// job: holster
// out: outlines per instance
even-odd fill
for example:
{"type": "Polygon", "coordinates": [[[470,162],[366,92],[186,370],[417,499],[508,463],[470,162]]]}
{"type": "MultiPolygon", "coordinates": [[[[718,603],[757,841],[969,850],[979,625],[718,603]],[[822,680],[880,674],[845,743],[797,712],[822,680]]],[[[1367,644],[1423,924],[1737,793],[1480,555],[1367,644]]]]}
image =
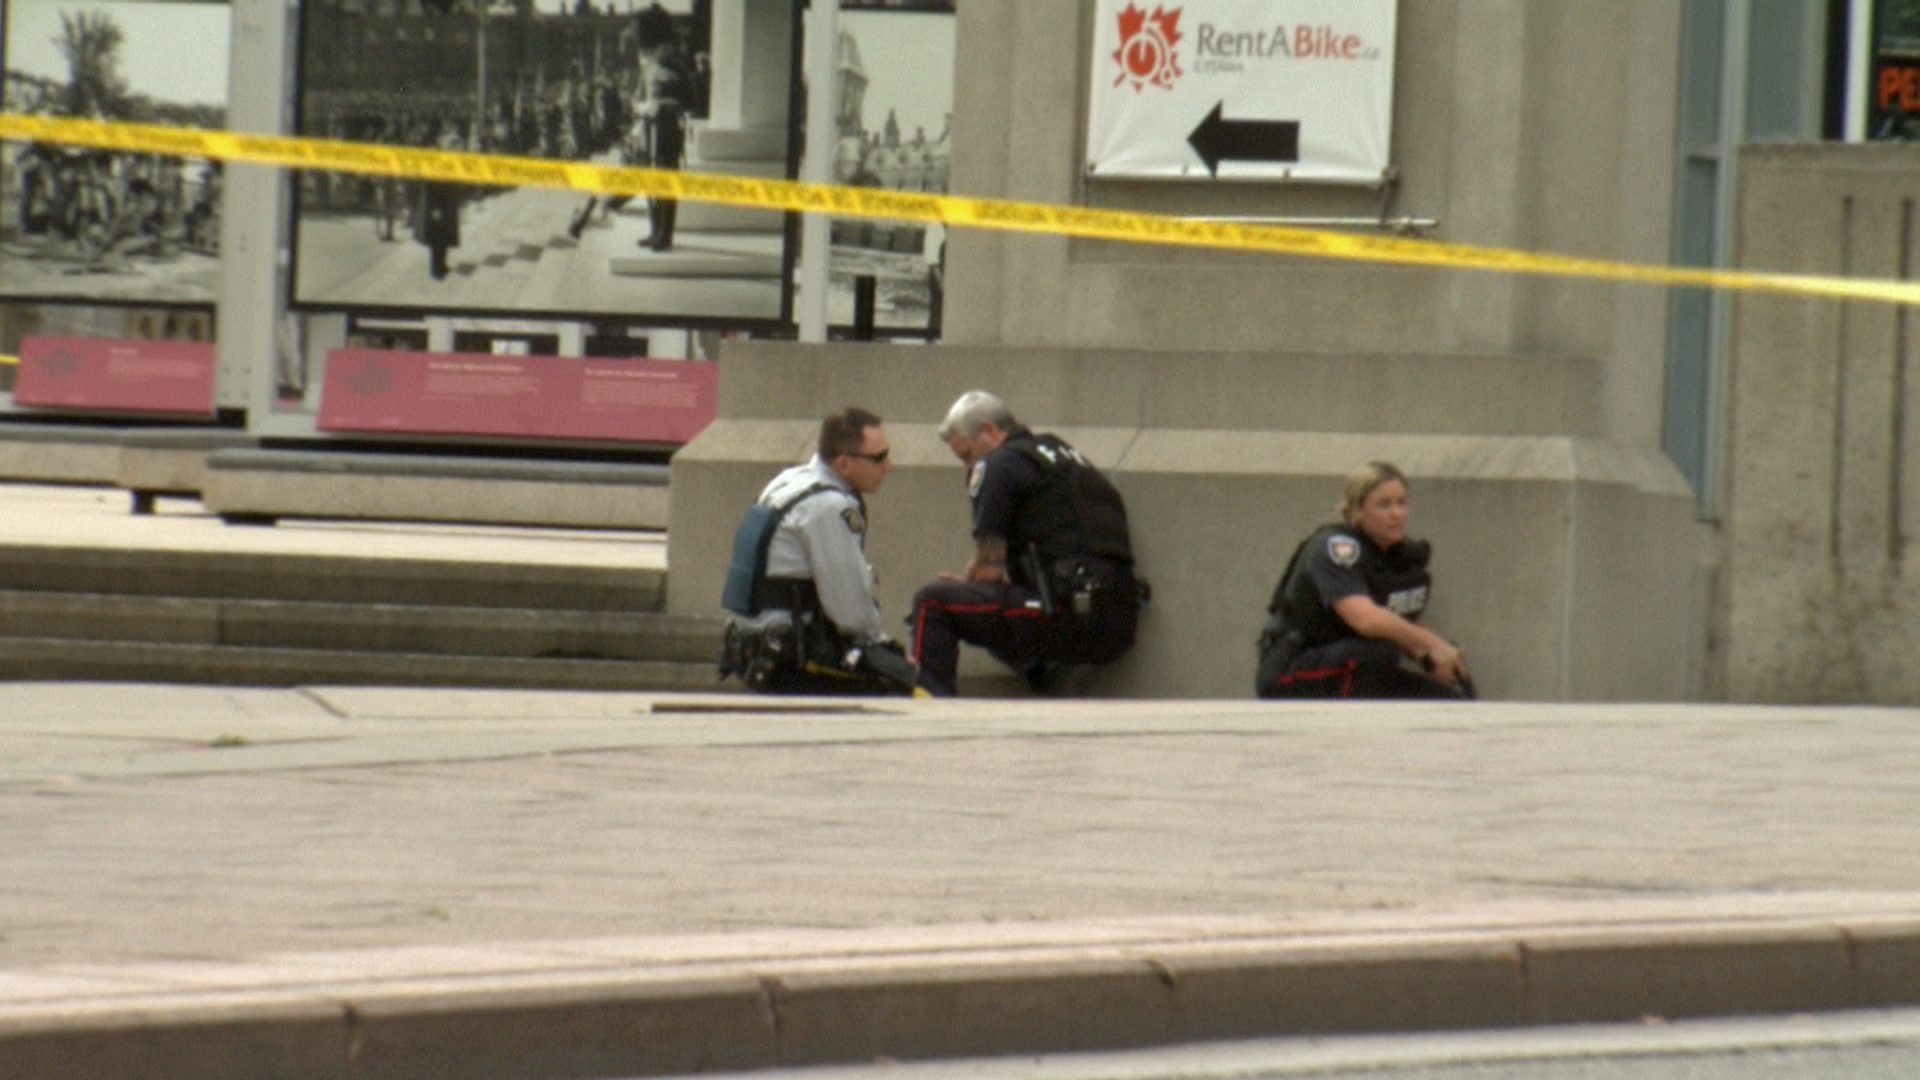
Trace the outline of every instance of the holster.
{"type": "Polygon", "coordinates": [[[771,689],[785,676],[799,673],[803,666],[800,635],[792,613],[774,610],[755,617],[729,619],[724,630],[723,650],[719,665],[720,678],[737,677],[750,688],[762,691],[771,689]]]}
{"type": "Polygon", "coordinates": [[[1050,616],[1085,620],[1111,614],[1121,608],[1137,609],[1146,605],[1151,590],[1126,568],[1103,559],[1080,557],[1055,559],[1043,575],[1039,574],[1044,604],[1050,616]]]}
{"type": "Polygon", "coordinates": [[[1303,636],[1285,620],[1283,615],[1276,612],[1270,615],[1264,624],[1257,645],[1256,693],[1272,685],[1288,671],[1304,644],[1303,636]]]}
{"type": "Polygon", "coordinates": [[[726,624],[720,678],[736,677],[755,691],[782,693],[862,694],[911,694],[919,673],[897,644],[886,640],[849,644],[821,612],[776,610],[750,618],[733,618],[726,624]]]}

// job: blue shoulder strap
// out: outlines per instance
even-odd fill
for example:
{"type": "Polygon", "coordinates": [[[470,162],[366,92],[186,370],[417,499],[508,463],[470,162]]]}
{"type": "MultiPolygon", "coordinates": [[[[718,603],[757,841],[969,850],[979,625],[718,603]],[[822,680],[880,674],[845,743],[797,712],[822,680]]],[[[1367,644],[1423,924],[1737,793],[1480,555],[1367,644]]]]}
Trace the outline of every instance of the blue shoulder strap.
{"type": "Polygon", "coordinates": [[[749,508],[735,534],[722,595],[722,606],[727,610],[746,617],[760,612],[757,598],[765,579],[768,553],[777,529],[787,512],[804,500],[823,491],[834,490],[834,485],[819,481],[783,504],[767,505],[756,502],[749,508]]]}

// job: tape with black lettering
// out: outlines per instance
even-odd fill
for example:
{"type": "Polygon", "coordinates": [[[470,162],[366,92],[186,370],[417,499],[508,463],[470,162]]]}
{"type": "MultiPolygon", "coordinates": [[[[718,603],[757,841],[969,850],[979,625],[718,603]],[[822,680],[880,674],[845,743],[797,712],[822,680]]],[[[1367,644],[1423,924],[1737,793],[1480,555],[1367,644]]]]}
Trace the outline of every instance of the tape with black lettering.
{"type": "Polygon", "coordinates": [[[923,222],[1134,243],[1197,247],[1352,261],[1618,281],[1653,285],[1770,293],[1904,304],[1920,303],[1920,282],[1662,266],[1380,235],[1369,235],[1266,224],[1193,219],[1168,215],[854,187],[787,180],[292,137],[0,113],[0,138],[266,165],[495,186],[526,186],[634,196],[657,196],[782,212],[820,212],[836,216],[923,222]]]}

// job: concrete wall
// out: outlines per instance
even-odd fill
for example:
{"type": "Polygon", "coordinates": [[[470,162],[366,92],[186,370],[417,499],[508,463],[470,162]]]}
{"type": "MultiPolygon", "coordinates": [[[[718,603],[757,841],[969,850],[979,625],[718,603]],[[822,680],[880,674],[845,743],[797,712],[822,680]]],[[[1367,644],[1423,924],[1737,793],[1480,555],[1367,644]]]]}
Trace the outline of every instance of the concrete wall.
{"type": "MultiPolygon", "coordinates": [[[[964,564],[970,544],[962,475],[932,430],[956,394],[978,386],[999,391],[1031,426],[1059,431],[1110,472],[1129,501],[1141,569],[1156,590],[1136,651],[1079,687],[1089,693],[1159,696],[1248,696],[1264,602],[1294,543],[1331,514],[1343,475],[1368,458],[1395,459],[1414,479],[1415,530],[1436,542],[1434,626],[1466,647],[1483,693],[1508,698],[1686,698],[1701,694],[1713,565],[1687,486],[1658,449],[1665,320],[1664,293],[1595,283],[1268,258],[962,230],[950,238],[945,344],[936,348],[731,344],[723,351],[719,420],[674,459],[669,604],[676,612],[714,611],[728,539],[741,511],[776,468],[804,457],[820,415],[854,403],[888,416],[898,467],[873,506],[870,544],[886,609],[901,616],[918,583],[964,564]]],[[[1093,0],[972,0],[959,6],[953,186],[969,194],[1195,215],[1433,217],[1436,239],[1662,263],[1669,233],[1680,6],[1632,0],[1425,0],[1401,5],[1394,120],[1395,183],[1386,188],[1259,183],[1086,181],[1082,175],[1093,0]]]]}
{"type": "Polygon", "coordinates": [[[887,418],[896,469],[870,505],[869,553],[880,573],[882,609],[903,621],[914,589],[940,572],[960,570],[972,549],[963,473],[933,429],[954,397],[975,385],[1004,388],[1025,423],[1061,433],[1110,473],[1128,502],[1141,572],[1156,588],[1136,652],[1077,687],[1090,694],[1171,697],[1250,697],[1256,636],[1271,587],[1296,541],[1331,516],[1344,475],[1364,459],[1386,456],[1407,470],[1414,484],[1414,531],[1436,543],[1434,627],[1463,643],[1484,694],[1527,699],[1676,699],[1698,695],[1706,570],[1688,489],[1663,457],[1596,437],[1597,364],[1573,359],[1470,355],[1391,356],[996,347],[810,346],[731,343],[722,356],[720,419],[674,458],[671,486],[668,609],[687,614],[716,612],[729,539],[742,511],[779,466],[806,458],[822,414],[855,402],[887,418]]]}
{"type": "MultiPolygon", "coordinates": [[[[1386,193],[1361,186],[1089,181],[1082,178],[1093,12],[1091,0],[972,0],[960,6],[954,188],[971,194],[1202,215],[1407,215],[1438,219],[1435,239],[1665,263],[1669,236],[1680,5],[1627,0],[1428,0],[1400,4],[1393,143],[1398,183],[1386,193]]],[[[1571,281],[1233,256],[962,230],[950,238],[947,339],[955,343],[1190,348],[1200,344],[1242,350],[1554,352],[1602,359],[1605,378],[1599,403],[1605,435],[1637,444],[1658,444],[1666,298],[1656,290],[1571,281]]]]}
{"type": "MultiPolygon", "coordinates": [[[[1726,693],[1738,701],[1816,701],[1920,704],[1920,566],[1920,367],[1913,358],[1920,336],[1912,307],[1743,295],[1736,301],[1730,362],[1729,473],[1723,552],[1726,579],[1721,609],[1726,693]]],[[[1920,202],[1920,146],[1752,146],[1742,153],[1737,259],[1743,268],[1911,279],[1920,265],[1915,209],[1920,202]]]]}

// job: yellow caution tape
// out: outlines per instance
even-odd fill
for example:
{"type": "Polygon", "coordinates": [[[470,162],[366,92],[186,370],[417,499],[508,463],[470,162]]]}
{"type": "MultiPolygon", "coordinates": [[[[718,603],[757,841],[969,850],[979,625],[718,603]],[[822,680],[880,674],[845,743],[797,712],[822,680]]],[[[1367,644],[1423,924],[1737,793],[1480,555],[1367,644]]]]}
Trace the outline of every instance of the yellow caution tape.
{"type": "Polygon", "coordinates": [[[659,196],[775,211],[817,212],[846,217],[915,221],[1128,242],[1212,248],[1331,259],[1635,282],[1645,284],[1774,293],[1906,304],[1920,303],[1920,282],[1659,266],[1386,236],[1365,235],[1264,224],[1198,220],[1166,215],[852,187],[784,180],[392,146],[331,140],[0,113],[0,138],[280,166],[484,185],[536,187],[637,196],[659,196]]]}

